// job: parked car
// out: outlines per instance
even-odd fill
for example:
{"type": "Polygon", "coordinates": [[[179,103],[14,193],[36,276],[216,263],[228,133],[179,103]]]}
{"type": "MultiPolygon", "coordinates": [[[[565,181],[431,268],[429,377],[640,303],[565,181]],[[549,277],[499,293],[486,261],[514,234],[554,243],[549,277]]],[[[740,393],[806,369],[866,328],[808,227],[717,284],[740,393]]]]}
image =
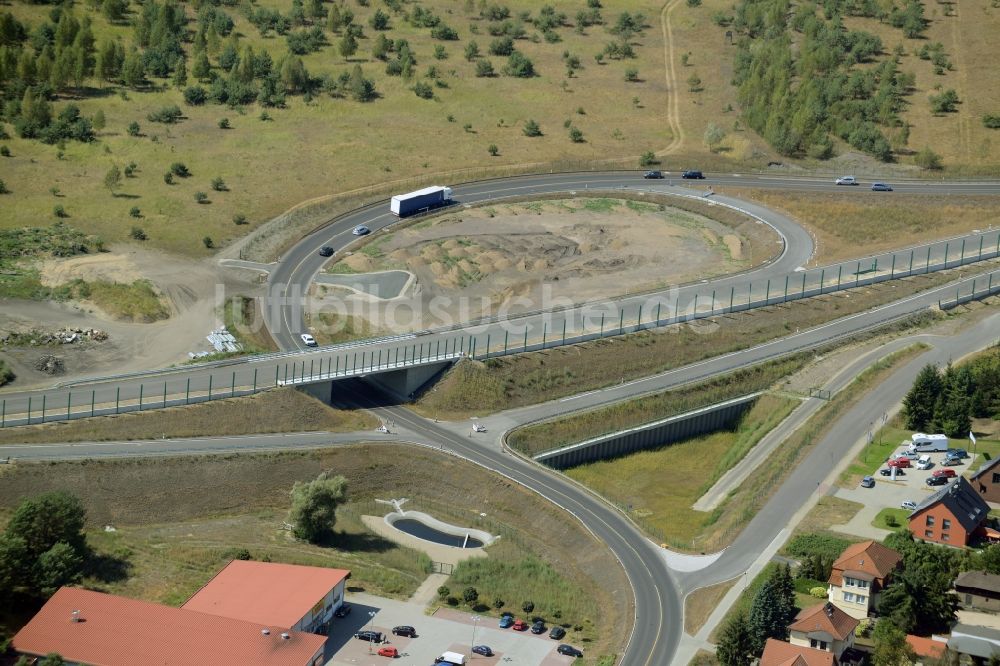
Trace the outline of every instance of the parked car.
{"type": "Polygon", "coordinates": [[[392,631],[393,635],[404,636],[414,638],[418,635],[417,634],[414,627],[406,625],[401,625],[393,628],[392,631]]]}
{"type": "Polygon", "coordinates": [[[364,225],[358,225],[352,230],[352,234],[357,236],[361,236],[370,233],[370,229],[364,225]]]}
{"type": "Polygon", "coordinates": [[[332,247],[328,246],[323,246],[319,251],[319,255],[325,257],[329,257],[333,255],[334,251],[332,247]]]}
{"type": "Polygon", "coordinates": [[[490,657],[494,654],[492,650],[489,646],[483,645],[477,645],[472,647],[472,652],[483,656],[490,657]]]}
{"type": "Polygon", "coordinates": [[[314,347],[318,346],[316,340],[311,334],[307,333],[303,333],[299,336],[304,344],[310,347],[314,347]]]}
{"type": "Polygon", "coordinates": [[[917,461],[916,466],[917,470],[925,470],[930,469],[933,465],[930,456],[925,454],[919,457],[917,461]]]}
{"type": "Polygon", "coordinates": [[[556,626],[552,628],[549,634],[550,639],[560,640],[565,636],[566,632],[564,628],[560,626],[556,626]]]}
{"type": "Polygon", "coordinates": [[[520,619],[516,619],[513,623],[512,628],[516,631],[525,631],[528,629],[528,625],[525,621],[520,619]]]}
{"type": "Polygon", "coordinates": [[[499,628],[508,628],[512,626],[514,622],[514,617],[508,614],[504,614],[506,615],[502,615],[499,621],[499,628]]]}
{"type": "Polygon", "coordinates": [[[836,185],[849,185],[851,186],[858,185],[857,179],[853,176],[843,176],[836,179],[836,185]]]}
{"type": "MultiPolygon", "coordinates": [[[[893,468],[884,468],[879,470],[880,475],[885,476],[891,476],[892,474],[893,468]]],[[[895,468],[897,477],[901,476],[905,476],[905,471],[900,468],[895,468]]]]}
{"type": "Polygon", "coordinates": [[[535,621],[532,625],[530,629],[532,634],[539,634],[543,633],[547,629],[543,620],[540,619],[535,621]]]}
{"type": "Polygon", "coordinates": [[[562,644],[558,646],[557,651],[560,654],[573,657],[583,657],[582,651],[572,646],[566,644],[562,644]]]}
{"type": "Polygon", "coordinates": [[[661,179],[665,177],[662,172],[658,170],[645,171],[643,178],[648,179],[661,179]]]}
{"type": "Polygon", "coordinates": [[[399,656],[397,648],[389,646],[385,647],[378,648],[377,654],[380,656],[395,658],[399,656]]]}
{"type": "Polygon", "coordinates": [[[951,456],[960,458],[965,459],[970,457],[968,453],[965,449],[959,448],[949,448],[946,453],[946,456],[951,456]]]}
{"type": "Polygon", "coordinates": [[[875,484],[874,478],[870,476],[865,476],[861,482],[861,487],[866,488],[873,488],[875,484]]]}
{"type": "Polygon", "coordinates": [[[915,451],[905,450],[893,454],[891,457],[893,459],[900,459],[905,458],[911,460],[911,461],[919,458],[922,454],[915,451]]]}
{"type": "Polygon", "coordinates": [[[935,477],[940,477],[953,478],[957,476],[955,470],[951,469],[941,469],[935,470],[931,475],[935,477]]]}
{"type": "Polygon", "coordinates": [[[961,458],[956,457],[946,456],[943,460],[941,464],[947,466],[958,466],[964,464],[961,458]]]}
{"type": "Polygon", "coordinates": [[[380,631],[366,630],[362,630],[355,633],[353,637],[363,640],[376,643],[381,643],[383,640],[383,635],[380,631]]]}
{"type": "Polygon", "coordinates": [[[700,171],[696,170],[688,170],[683,172],[682,177],[684,179],[703,179],[705,178],[704,174],[700,171]]]}
{"type": "Polygon", "coordinates": [[[871,189],[873,191],[885,191],[890,192],[894,190],[889,184],[878,182],[872,184],[871,189]]]}
{"type": "Polygon", "coordinates": [[[905,457],[896,458],[890,459],[887,463],[888,467],[906,468],[910,468],[911,464],[910,459],[905,457]]]}
{"type": "Polygon", "coordinates": [[[335,611],[334,616],[340,618],[345,617],[350,614],[352,608],[348,603],[344,603],[335,611]]]}
{"type": "Polygon", "coordinates": [[[916,503],[910,500],[906,500],[901,503],[901,508],[912,511],[916,509],[916,503]]]}
{"type": "Polygon", "coordinates": [[[949,478],[941,476],[931,476],[926,479],[925,483],[930,486],[935,486],[944,485],[949,482],[949,478]]]}

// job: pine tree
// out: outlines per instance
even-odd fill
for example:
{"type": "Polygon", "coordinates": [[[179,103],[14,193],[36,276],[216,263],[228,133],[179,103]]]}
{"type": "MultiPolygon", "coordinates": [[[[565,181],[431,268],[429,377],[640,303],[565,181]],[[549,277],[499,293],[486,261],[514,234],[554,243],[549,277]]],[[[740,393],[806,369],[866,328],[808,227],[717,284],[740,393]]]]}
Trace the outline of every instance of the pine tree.
{"type": "Polygon", "coordinates": [[[357,41],[350,32],[344,34],[338,45],[338,49],[340,53],[345,59],[355,54],[357,50],[357,41]]]}
{"type": "Polygon", "coordinates": [[[915,380],[913,385],[903,400],[907,428],[916,431],[925,431],[931,423],[934,416],[936,401],[942,390],[942,382],[936,365],[928,364],[922,368],[915,380]]]}
{"type": "Polygon", "coordinates": [[[204,50],[202,50],[195,53],[192,69],[192,74],[196,79],[204,81],[210,77],[211,67],[207,54],[204,50]]]}
{"type": "Polygon", "coordinates": [[[716,656],[722,666],[745,666],[753,661],[754,651],[754,645],[747,617],[743,611],[739,611],[736,615],[732,617],[722,629],[717,647],[716,656]]]}
{"type": "Polygon", "coordinates": [[[971,373],[966,365],[957,370],[949,363],[941,380],[942,388],[935,405],[933,424],[935,429],[951,437],[965,437],[971,426],[971,397],[973,390],[971,373]]]}
{"type": "Polygon", "coordinates": [[[173,85],[177,88],[180,89],[187,85],[187,74],[185,60],[183,57],[179,57],[176,63],[172,80],[173,85]]]}
{"type": "Polygon", "coordinates": [[[774,570],[768,579],[758,590],[753,599],[748,618],[754,654],[759,655],[762,651],[767,638],[788,639],[788,625],[795,617],[794,594],[794,587],[791,583],[790,574],[783,568],[779,567],[774,570]],[[788,593],[791,584],[791,594],[788,593]]]}
{"type": "Polygon", "coordinates": [[[140,53],[134,49],[125,57],[121,70],[121,75],[123,83],[129,87],[135,88],[141,85],[145,79],[145,72],[140,53]]]}

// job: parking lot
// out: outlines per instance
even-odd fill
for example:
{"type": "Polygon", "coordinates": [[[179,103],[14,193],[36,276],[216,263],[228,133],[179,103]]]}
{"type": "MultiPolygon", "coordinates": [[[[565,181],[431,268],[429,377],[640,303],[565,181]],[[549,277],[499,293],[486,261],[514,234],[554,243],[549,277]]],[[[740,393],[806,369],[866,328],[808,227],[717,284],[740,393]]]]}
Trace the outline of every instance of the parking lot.
{"type": "MultiPolygon", "coordinates": [[[[945,452],[928,452],[917,454],[930,456],[931,465],[927,470],[916,469],[916,457],[910,461],[911,466],[900,470],[904,473],[894,479],[890,476],[882,476],[881,471],[889,468],[884,461],[874,475],[875,487],[870,489],[860,488],[851,494],[863,499],[864,503],[870,506],[876,505],[880,508],[900,508],[903,501],[908,500],[918,504],[930,494],[944,487],[927,485],[926,480],[938,471],[945,469],[953,470],[957,476],[964,476],[974,458],[970,457],[962,460],[960,464],[946,466],[942,464],[945,458],[945,452]]],[[[906,451],[906,446],[901,445],[895,451],[895,455],[906,451]]]]}
{"type": "Polygon", "coordinates": [[[548,632],[540,635],[499,628],[497,618],[483,615],[478,622],[472,619],[476,614],[440,608],[433,616],[426,615],[424,605],[387,599],[362,593],[347,594],[347,601],[353,609],[346,618],[334,618],[330,626],[327,651],[328,665],[359,666],[382,666],[389,664],[411,666],[433,666],[435,658],[446,650],[469,655],[474,633],[476,645],[488,645],[495,653],[491,658],[475,654],[465,663],[483,666],[498,664],[515,664],[527,666],[566,666],[575,660],[557,653],[556,649],[562,641],[548,639],[548,632]],[[383,633],[389,645],[397,648],[400,657],[394,659],[376,655],[378,647],[353,637],[354,633],[363,629],[372,629],[383,633]],[[392,628],[399,625],[409,625],[415,628],[417,636],[413,638],[392,635],[392,628]]]}

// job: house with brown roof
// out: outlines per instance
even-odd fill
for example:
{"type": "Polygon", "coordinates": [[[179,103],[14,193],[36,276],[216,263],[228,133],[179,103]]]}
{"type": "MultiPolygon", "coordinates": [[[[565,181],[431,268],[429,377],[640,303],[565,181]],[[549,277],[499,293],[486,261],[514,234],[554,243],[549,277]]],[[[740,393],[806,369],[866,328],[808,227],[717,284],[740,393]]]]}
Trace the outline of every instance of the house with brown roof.
{"type": "Polygon", "coordinates": [[[959,476],[953,481],[920,502],[909,518],[909,529],[914,538],[961,548],[967,546],[973,534],[985,527],[990,508],[986,502],[964,477],[959,476]]]}
{"type": "Polygon", "coordinates": [[[830,652],[797,645],[770,638],[766,641],[764,650],[758,666],[839,666],[837,658],[830,652]]]}
{"type": "Polygon", "coordinates": [[[57,653],[70,663],[98,666],[131,666],[154,663],[163,666],[191,666],[195,664],[212,664],[216,666],[318,666],[323,663],[324,636],[296,631],[284,631],[261,623],[188,610],[77,588],[63,587],[55,593],[25,627],[13,637],[12,646],[20,654],[36,656],[57,653]]]}
{"type": "Polygon", "coordinates": [[[311,632],[331,619],[336,609],[343,603],[345,582],[351,573],[347,570],[247,560],[233,560],[184,604],[182,608],[209,614],[237,618],[287,630],[311,632]]]}
{"type": "Polygon", "coordinates": [[[789,625],[789,644],[830,652],[839,660],[845,651],[854,646],[854,632],[860,621],[828,601],[802,610],[798,614],[792,624],[789,625]]]}
{"type": "Polygon", "coordinates": [[[890,581],[893,573],[900,565],[902,561],[901,554],[875,541],[870,540],[848,546],[833,564],[828,589],[828,601],[854,619],[864,619],[877,605],[878,598],[890,581]]]}
{"type": "Polygon", "coordinates": [[[959,603],[963,609],[995,612],[1000,610],[1000,575],[990,574],[983,571],[967,571],[961,573],[956,579],[953,586],[958,597],[959,603]]]}
{"type": "Polygon", "coordinates": [[[988,502],[1000,503],[1000,456],[991,460],[981,467],[970,479],[970,483],[980,496],[988,502]]]}

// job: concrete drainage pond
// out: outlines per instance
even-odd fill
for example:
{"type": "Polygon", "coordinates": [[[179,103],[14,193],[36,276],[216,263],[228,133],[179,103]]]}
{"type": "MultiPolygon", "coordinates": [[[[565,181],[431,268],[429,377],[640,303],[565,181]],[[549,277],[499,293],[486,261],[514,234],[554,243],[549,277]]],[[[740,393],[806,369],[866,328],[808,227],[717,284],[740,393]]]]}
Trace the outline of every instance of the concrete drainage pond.
{"type": "Polygon", "coordinates": [[[500,537],[481,530],[449,524],[439,520],[428,514],[417,511],[404,511],[401,505],[405,500],[390,500],[395,510],[384,517],[385,523],[393,529],[421,540],[444,546],[463,549],[480,549],[493,543],[500,537]]]}

